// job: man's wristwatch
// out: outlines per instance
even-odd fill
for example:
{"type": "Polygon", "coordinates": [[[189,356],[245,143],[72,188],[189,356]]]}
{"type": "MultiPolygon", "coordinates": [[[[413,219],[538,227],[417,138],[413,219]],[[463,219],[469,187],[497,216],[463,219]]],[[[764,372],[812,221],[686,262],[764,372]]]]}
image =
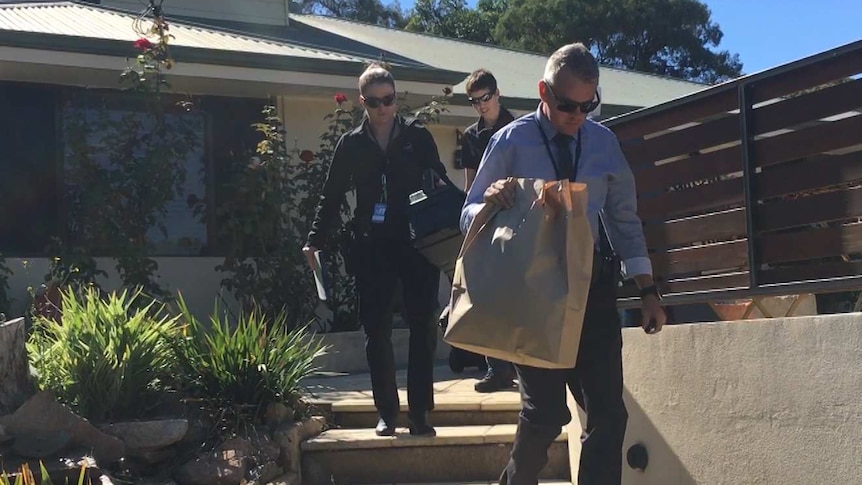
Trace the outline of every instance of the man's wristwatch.
{"type": "Polygon", "coordinates": [[[640,297],[642,298],[648,295],[652,295],[656,296],[660,301],[662,297],[657,287],[657,286],[654,284],[641,288],[639,291],[640,297]]]}

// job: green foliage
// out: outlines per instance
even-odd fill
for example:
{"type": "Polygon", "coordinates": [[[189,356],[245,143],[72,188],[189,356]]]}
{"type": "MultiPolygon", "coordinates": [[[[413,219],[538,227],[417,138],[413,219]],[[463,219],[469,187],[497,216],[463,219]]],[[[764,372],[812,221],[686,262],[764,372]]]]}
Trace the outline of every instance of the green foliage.
{"type": "Polygon", "coordinates": [[[142,416],[153,405],[157,404],[157,392],[163,388],[164,377],[169,375],[173,359],[171,341],[177,333],[176,318],[166,314],[164,306],[146,299],[140,291],[111,293],[103,297],[95,287],[86,287],[77,292],[70,289],[61,290],[62,324],[44,316],[37,318],[26,347],[41,388],[54,390],[61,400],[71,405],[83,416],[96,421],[118,418],[134,418],[142,416]]]}
{"type": "Polygon", "coordinates": [[[313,360],[325,354],[326,349],[303,328],[289,329],[283,313],[271,321],[264,311],[256,309],[241,313],[235,323],[216,305],[208,326],[194,318],[180,294],[178,301],[182,316],[182,338],[176,340],[177,376],[185,391],[196,397],[210,401],[220,407],[249,408],[255,413],[269,403],[278,402],[294,404],[300,398],[301,381],[317,371],[313,360]]]}
{"type": "Polygon", "coordinates": [[[447,37],[486,43],[493,43],[493,32],[496,24],[494,15],[485,11],[469,8],[465,0],[417,0],[406,25],[405,30],[429,33],[447,37]]]}
{"type": "Polygon", "coordinates": [[[362,22],[389,27],[403,28],[405,22],[404,14],[400,8],[397,1],[389,1],[385,3],[380,0],[291,0],[289,9],[291,13],[316,14],[356,20],[362,22]]]}
{"type": "Polygon", "coordinates": [[[548,54],[565,44],[577,39],[592,47],[600,63],[608,65],[708,83],[720,82],[740,75],[742,66],[738,56],[727,51],[713,51],[719,44],[723,35],[719,26],[711,20],[711,13],[707,5],[697,0],[511,0],[495,28],[494,37],[502,45],[548,54]]]}
{"type": "MultiPolygon", "coordinates": [[[[5,470],[0,473],[0,485],[54,485],[43,462],[39,462],[40,467],[39,474],[41,480],[37,481],[28,463],[22,464],[19,468],[14,482],[10,481],[9,475],[5,470]]],[[[75,485],[91,485],[92,483],[86,473],[87,467],[83,464],[75,485]]],[[[70,484],[67,479],[66,485],[70,484]]]]}

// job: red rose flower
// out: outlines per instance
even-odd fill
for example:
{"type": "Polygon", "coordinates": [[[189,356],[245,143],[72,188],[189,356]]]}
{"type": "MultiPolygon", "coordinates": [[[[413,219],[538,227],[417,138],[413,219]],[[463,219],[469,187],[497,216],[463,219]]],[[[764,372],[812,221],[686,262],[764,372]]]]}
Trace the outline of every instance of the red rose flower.
{"type": "Polygon", "coordinates": [[[334,97],[335,102],[340,105],[348,101],[348,99],[346,95],[342,93],[336,93],[334,97]]]}
{"type": "Polygon", "coordinates": [[[299,158],[303,161],[307,163],[310,163],[315,157],[313,152],[309,150],[302,150],[299,155],[299,158]]]}
{"type": "Polygon", "coordinates": [[[151,49],[155,46],[151,41],[146,38],[142,37],[135,41],[133,45],[136,49],[143,51],[146,50],[151,49]]]}

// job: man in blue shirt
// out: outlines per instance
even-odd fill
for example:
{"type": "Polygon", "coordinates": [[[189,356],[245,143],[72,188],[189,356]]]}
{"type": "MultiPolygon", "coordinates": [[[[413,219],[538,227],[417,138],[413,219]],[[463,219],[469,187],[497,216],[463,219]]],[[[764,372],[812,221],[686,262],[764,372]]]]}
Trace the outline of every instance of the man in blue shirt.
{"type": "Polygon", "coordinates": [[[571,369],[553,370],[517,365],[522,404],[518,428],[510,460],[501,477],[501,485],[536,485],[541,470],[547,462],[547,450],[571,418],[565,392],[567,385],[587,415],[578,479],[580,485],[621,483],[622,449],[628,415],[623,400],[621,324],[616,305],[616,294],[620,267],[615,255],[622,259],[624,276],[633,278],[641,290],[643,325],[648,334],[658,332],[666,320],[653,279],[641,223],[637,213],[635,180],[614,134],[586,117],[600,104],[598,88],[599,72],[597,61],[582,43],[563,46],[549,58],[543,78],[538,84],[541,102],[536,112],[514,121],[493,136],[483,158],[462,212],[461,227],[464,232],[484,204],[497,204],[505,209],[512,206],[515,194],[513,178],[568,179],[586,183],[588,188],[588,212],[597,250],[576,366],[571,369]]]}

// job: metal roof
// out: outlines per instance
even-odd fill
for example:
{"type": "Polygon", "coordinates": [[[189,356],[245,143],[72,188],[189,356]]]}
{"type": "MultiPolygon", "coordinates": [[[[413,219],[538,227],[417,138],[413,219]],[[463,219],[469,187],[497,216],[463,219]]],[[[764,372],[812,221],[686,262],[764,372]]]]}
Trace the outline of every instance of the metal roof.
{"type": "MultiPolygon", "coordinates": [[[[545,68],[546,56],[501,48],[488,45],[388,28],[347,20],[321,16],[291,14],[289,20],[337,34],[346,39],[371,45],[382,51],[408,58],[430,66],[468,72],[482,67],[494,72],[503,96],[509,98],[538,99],[537,84],[545,68]]],[[[604,104],[634,107],[651,106],[684,96],[709,87],[704,85],[666,77],[607,67],[600,67],[600,81],[604,104]]],[[[457,94],[464,92],[464,82],[454,87],[457,94]]]]}
{"type": "MultiPolygon", "coordinates": [[[[95,39],[103,39],[132,42],[138,38],[131,25],[137,16],[131,13],[107,9],[102,7],[65,2],[0,4],[0,30],[95,39]]],[[[171,22],[172,45],[179,46],[227,51],[341,61],[366,62],[366,58],[293,45],[289,43],[249,36],[238,33],[180,23],[171,22]]]]}

